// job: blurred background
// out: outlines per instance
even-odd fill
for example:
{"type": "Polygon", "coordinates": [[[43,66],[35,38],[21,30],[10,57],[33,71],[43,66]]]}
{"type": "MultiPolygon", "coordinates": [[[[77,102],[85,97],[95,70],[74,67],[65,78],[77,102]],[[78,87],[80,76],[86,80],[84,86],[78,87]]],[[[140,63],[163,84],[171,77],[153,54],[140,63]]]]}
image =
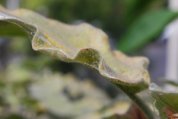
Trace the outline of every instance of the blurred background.
{"type": "MultiPolygon", "coordinates": [[[[87,117],[94,117],[102,114],[102,118],[113,119],[144,119],[143,115],[135,105],[130,110],[130,99],[125,99],[125,95],[121,91],[104,79],[96,72],[82,65],[65,63],[60,61],[35,52],[32,50],[30,41],[28,37],[20,37],[1,37],[0,40],[0,96],[0,117],[3,119],[68,119],[79,118],[84,119],[87,117]],[[123,107],[113,107],[118,103],[122,102],[123,107]],[[133,115],[135,116],[128,116],[128,114],[133,115]]],[[[177,17],[178,1],[174,0],[89,0],[0,0],[0,4],[5,7],[12,10],[20,8],[29,9],[50,18],[55,19],[68,24],[76,24],[86,22],[95,26],[101,29],[109,35],[111,47],[116,50],[120,50],[131,56],[145,56],[149,58],[150,62],[149,68],[151,80],[159,84],[164,80],[168,80],[177,82],[178,76],[178,42],[177,38],[178,34],[178,24],[177,17]]]]}

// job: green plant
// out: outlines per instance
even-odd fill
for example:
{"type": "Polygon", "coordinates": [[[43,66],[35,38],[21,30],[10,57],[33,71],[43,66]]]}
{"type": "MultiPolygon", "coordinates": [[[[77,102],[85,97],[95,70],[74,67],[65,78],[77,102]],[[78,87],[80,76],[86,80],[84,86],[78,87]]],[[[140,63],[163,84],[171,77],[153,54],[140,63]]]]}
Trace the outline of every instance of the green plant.
{"type": "Polygon", "coordinates": [[[148,119],[158,118],[156,117],[161,115],[161,118],[167,118],[168,115],[164,114],[165,109],[170,110],[174,112],[178,111],[177,101],[173,102],[166,101],[172,99],[177,99],[177,93],[172,94],[168,92],[163,92],[153,85],[150,86],[150,80],[148,72],[146,68],[148,64],[148,59],[143,57],[129,57],[125,55],[119,51],[112,51],[109,45],[108,40],[108,36],[102,31],[94,27],[84,23],[77,25],[69,25],[50,19],[48,19],[33,12],[28,10],[22,9],[11,11],[7,10],[0,6],[0,20],[2,25],[0,25],[1,29],[3,29],[1,36],[5,35],[9,36],[11,35],[15,36],[22,35],[26,35],[18,30],[14,30],[19,27],[26,31],[28,35],[32,38],[32,48],[36,51],[40,51],[50,55],[59,59],[65,62],[76,63],[80,63],[88,66],[94,69],[99,72],[99,74],[107,79],[119,88],[129,96],[141,109],[145,114],[148,119]],[[153,103],[148,103],[142,100],[138,93],[142,92],[145,90],[149,91],[152,94],[148,94],[147,98],[153,98],[153,103]],[[159,113],[154,113],[154,108],[160,111],[159,113]],[[9,32],[10,27],[11,28],[15,29],[9,32]],[[161,93],[161,96],[158,95],[161,93]]]}
{"type": "Polygon", "coordinates": [[[178,14],[169,10],[163,9],[155,11],[150,11],[146,13],[135,21],[129,28],[126,33],[122,36],[120,42],[118,43],[118,47],[121,51],[126,52],[132,52],[137,50],[141,48],[158,37],[161,33],[166,25],[171,21],[176,18],[178,14]],[[130,43],[131,42],[133,43],[130,43]]]}

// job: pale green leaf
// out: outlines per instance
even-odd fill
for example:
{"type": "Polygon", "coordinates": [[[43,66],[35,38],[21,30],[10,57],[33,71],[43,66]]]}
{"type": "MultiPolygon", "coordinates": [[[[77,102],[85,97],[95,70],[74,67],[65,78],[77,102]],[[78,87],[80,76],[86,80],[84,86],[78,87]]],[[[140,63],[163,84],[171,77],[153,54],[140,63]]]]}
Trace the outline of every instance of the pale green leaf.
{"type": "Polygon", "coordinates": [[[78,118],[80,119],[84,119],[82,118],[89,119],[113,119],[115,116],[120,119],[131,119],[133,116],[133,119],[135,119],[137,118],[134,118],[134,114],[130,113],[131,107],[134,107],[134,105],[132,105],[131,100],[127,99],[129,98],[121,97],[123,98],[119,98],[113,101],[112,102],[112,103],[104,107],[102,110],[98,111],[95,112],[88,115],[83,115],[78,118]]]}
{"type": "Polygon", "coordinates": [[[33,77],[34,82],[30,84],[29,90],[31,94],[31,96],[38,100],[42,107],[43,107],[52,113],[59,116],[60,117],[70,117],[72,118],[84,115],[84,116],[89,113],[93,113],[101,109],[105,105],[109,103],[110,103],[110,101],[106,94],[101,90],[99,88],[95,87],[93,83],[88,80],[81,81],[76,79],[73,75],[63,75],[58,73],[58,74],[51,73],[48,71],[49,72],[44,72],[33,77]]]}
{"type": "Polygon", "coordinates": [[[23,9],[19,9],[14,11],[9,11],[1,7],[0,10],[0,20],[3,21],[14,24],[24,29],[32,38],[32,45],[33,49],[37,51],[41,51],[56,57],[66,62],[72,62],[84,64],[97,70],[102,76],[107,78],[113,83],[117,85],[122,89],[134,93],[144,89],[148,86],[150,80],[148,73],[146,69],[148,62],[147,58],[139,57],[135,57],[131,58],[118,51],[112,51],[108,42],[108,37],[103,31],[88,24],[83,23],[76,25],[69,25],[50,19],[44,17],[31,11],[23,9]]]}

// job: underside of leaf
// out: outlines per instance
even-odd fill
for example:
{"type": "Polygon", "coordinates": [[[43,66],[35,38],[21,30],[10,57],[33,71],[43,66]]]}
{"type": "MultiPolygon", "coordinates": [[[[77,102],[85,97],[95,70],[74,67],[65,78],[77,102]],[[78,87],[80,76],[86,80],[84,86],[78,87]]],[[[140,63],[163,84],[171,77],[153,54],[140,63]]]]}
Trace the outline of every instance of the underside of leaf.
{"type": "Polygon", "coordinates": [[[49,54],[58,58],[63,61],[67,62],[71,62],[84,64],[95,69],[103,76],[108,79],[113,83],[117,85],[122,89],[134,93],[147,88],[150,81],[148,72],[147,72],[146,68],[148,64],[148,60],[143,57],[133,57],[131,58],[118,51],[111,50],[108,40],[108,36],[101,30],[85,23],[83,23],[76,25],[69,25],[50,19],[44,17],[31,11],[23,9],[13,10],[15,11],[9,11],[0,6],[0,21],[5,22],[16,25],[24,29],[32,38],[32,48],[37,51],[41,51],[49,54]]]}

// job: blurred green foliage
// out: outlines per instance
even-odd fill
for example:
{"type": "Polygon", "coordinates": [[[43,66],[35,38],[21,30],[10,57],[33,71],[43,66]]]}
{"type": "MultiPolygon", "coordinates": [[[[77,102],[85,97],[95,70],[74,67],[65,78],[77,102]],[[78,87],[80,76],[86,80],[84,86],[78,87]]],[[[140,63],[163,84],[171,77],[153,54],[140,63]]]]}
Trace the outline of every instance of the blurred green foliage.
{"type": "Polygon", "coordinates": [[[6,5],[5,4],[5,0],[0,0],[0,4],[6,5]]]}
{"type": "Polygon", "coordinates": [[[19,61],[18,60],[14,60],[10,62],[5,71],[0,71],[0,91],[1,89],[0,98],[0,118],[7,119],[14,118],[21,119],[66,119],[90,119],[94,117],[97,119],[105,118],[109,119],[113,116],[118,116],[124,118],[122,119],[127,119],[127,114],[131,106],[131,103],[129,99],[125,97],[121,97],[117,99],[110,99],[104,91],[94,85],[89,79],[81,80],[77,79],[74,75],[70,74],[53,73],[46,67],[47,69],[36,72],[32,70],[26,69],[28,68],[22,64],[23,60],[19,61]]]}
{"type": "Polygon", "coordinates": [[[131,52],[140,48],[141,46],[141,48],[147,44],[151,41],[152,41],[157,38],[156,37],[160,35],[164,28],[171,20],[175,19],[178,15],[178,13],[163,9],[164,10],[154,11],[153,11],[146,13],[142,16],[136,21],[135,22],[122,37],[120,42],[119,43],[119,49],[125,52],[131,52]]]}

